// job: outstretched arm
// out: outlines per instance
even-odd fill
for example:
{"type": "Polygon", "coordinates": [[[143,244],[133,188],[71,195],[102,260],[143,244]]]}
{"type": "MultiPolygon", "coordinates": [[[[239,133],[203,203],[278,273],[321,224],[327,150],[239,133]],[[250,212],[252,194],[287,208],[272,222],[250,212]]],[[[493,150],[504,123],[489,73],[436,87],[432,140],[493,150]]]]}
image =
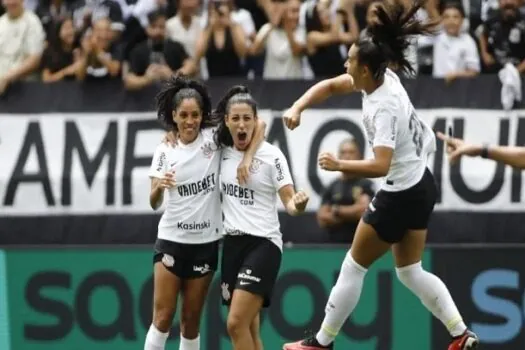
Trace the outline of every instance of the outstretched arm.
{"type": "Polygon", "coordinates": [[[352,77],[347,74],[343,74],[336,77],[323,80],[317,83],[310,88],[293,104],[291,108],[286,111],[283,117],[284,122],[287,127],[292,130],[301,124],[300,123],[301,113],[306,109],[322,102],[334,95],[351,93],[351,92],[355,91],[352,77]]]}
{"type": "Polygon", "coordinates": [[[310,88],[293,104],[292,108],[299,112],[301,112],[310,107],[324,101],[334,95],[352,93],[354,90],[353,80],[351,76],[345,73],[333,78],[323,80],[317,83],[310,88]]]}
{"type": "Polygon", "coordinates": [[[482,156],[482,157],[506,164],[519,169],[525,169],[525,147],[513,146],[486,146],[478,144],[470,144],[460,139],[451,137],[439,132],[437,136],[446,143],[449,159],[451,163],[455,163],[464,155],[472,157],[482,156]]]}

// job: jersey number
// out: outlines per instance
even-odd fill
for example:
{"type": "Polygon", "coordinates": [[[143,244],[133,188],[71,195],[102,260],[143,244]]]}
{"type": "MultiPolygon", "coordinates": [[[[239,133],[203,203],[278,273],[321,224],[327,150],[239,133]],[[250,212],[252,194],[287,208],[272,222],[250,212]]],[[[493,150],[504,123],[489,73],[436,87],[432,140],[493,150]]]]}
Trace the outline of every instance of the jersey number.
{"type": "Polygon", "coordinates": [[[423,134],[424,130],[422,122],[419,120],[415,112],[413,111],[410,117],[409,124],[409,129],[412,134],[412,140],[415,146],[417,156],[420,158],[423,145],[423,134]]]}

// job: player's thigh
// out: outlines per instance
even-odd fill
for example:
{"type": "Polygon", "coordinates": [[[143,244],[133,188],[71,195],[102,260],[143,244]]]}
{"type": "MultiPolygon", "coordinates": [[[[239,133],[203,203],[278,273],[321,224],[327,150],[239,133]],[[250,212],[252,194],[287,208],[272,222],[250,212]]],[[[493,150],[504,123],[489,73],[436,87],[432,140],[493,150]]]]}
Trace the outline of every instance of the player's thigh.
{"type": "Polygon", "coordinates": [[[397,268],[398,267],[408,266],[421,261],[426,243],[428,225],[437,199],[437,190],[434,178],[430,171],[427,168],[422,179],[409,193],[405,206],[407,212],[405,220],[407,228],[406,232],[401,241],[393,245],[392,250],[397,268]]]}
{"type": "Polygon", "coordinates": [[[349,252],[356,263],[365,268],[370,267],[373,263],[387,252],[391,245],[380,238],[374,227],[366,223],[361,219],[356,230],[353,242],[349,252]]]}
{"type": "Polygon", "coordinates": [[[235,289],[243,290],[262,297],[263,299],[263,307],[270,307],[274,287],[280,268],[282,253],[278,246],[266,238],[257,237],[253,237],[251,245],[244,256],[240,270],[238,271],[235,289]]]}
{"type": "Polygon", "coordinates": [[[166,267],[160,260],[154,263],[154,290],[153,303],[154,319],[159,318],[165,319],[166,318],[172,318],[176,308],[177,299],[181,286],[181,279],[166,267]]]}
{"type": "Polygon", "coordinates": [[[187,260],[186,267],[185,276],[182,289],[183,293],[183,301],[181,317],[183,321],[199,324],[201,313],[208,294],[209,288],[215,272],[218,267],[218,242],[213,242],[192,247],[194,256],[199,258],[194,260],[187,260]]]}
{"type": "Polygon", "coordinates": [[[229,329],[236,328],[247,327],[251,331],[250,327],[253,321],[258,315],[263,305],[264,300],[262,296],[240,289],[235,289],[232,297],[231,304],[229,308],[228,319],[227,321],[229,329]]]}
{"type": "Polygon", "coordinates": [[[395,261],[396,267],[402,267],[411,265],[421,261],[424,251],[426,242],[427,232],[426,228],[421,230],[408,230],[402,240],[392,246],[392,251],[395,261]]]}

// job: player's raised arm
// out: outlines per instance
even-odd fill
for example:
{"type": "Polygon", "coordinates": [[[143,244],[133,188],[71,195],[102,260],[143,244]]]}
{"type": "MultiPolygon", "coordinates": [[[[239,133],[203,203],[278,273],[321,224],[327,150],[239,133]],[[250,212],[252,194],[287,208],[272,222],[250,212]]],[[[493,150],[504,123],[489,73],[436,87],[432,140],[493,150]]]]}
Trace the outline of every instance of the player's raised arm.
{"type": "Polygon", "coordinates": [[[333,78],[323,80],[317,83],[307,90],[285,113],[283,117],[285,123],[288,128],[292,130],[296,128],[300,123],[301,113],[306,109],[322,102],[334,95],[346,94],[355,91],[352,77],[348,74],[345,73],[333,78]]]}

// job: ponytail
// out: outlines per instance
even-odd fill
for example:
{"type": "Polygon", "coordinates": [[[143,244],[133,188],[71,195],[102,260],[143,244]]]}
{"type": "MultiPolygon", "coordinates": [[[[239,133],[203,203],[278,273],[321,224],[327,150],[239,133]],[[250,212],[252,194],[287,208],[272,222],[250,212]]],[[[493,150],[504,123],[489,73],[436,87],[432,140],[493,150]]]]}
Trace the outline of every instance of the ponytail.
{"type": "Polygon", "coordinates": [[[359,49],[358,57],[361,64],[365,64],[369,66],[375,79],[380,79],[389,65],[392,64],[402,71],[411,74],[416,72],[405,55],[407,48],[411,45],[411,40],[420,35],[435,34],[437,22],[432,21],[422,22],[415,18],[416,12],[420,9],[423,4],[423,0],[414,0],[408,9],[404,6],[403,0],[387,0],[374,7],[374,13],[376,20],[369,24],[363,34],[356,43],[359,49]]]}

